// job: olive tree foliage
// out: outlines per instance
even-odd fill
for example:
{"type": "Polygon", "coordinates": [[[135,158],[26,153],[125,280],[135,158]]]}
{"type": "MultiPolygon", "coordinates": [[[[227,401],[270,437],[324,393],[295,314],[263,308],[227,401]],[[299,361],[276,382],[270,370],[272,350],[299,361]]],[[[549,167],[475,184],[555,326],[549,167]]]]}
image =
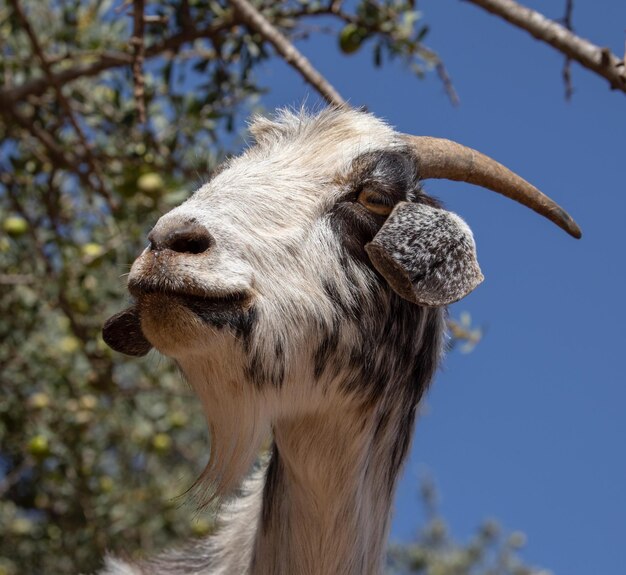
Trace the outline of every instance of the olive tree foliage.
{"type": "Polygon", "coordinates": [[[398,575],[552,575],[549,571],[528,566],[520,559],[519,551],[526,544],[526,536],[520,531],[506,533],[494,519],[487,519],[476,529],[476,533],[467,542],[460,544],[451,537],[448,526],[439,511],[437,492],[431,479],[425,476],[420,485],[422,503],[425,513],[424,526],[418,530],[414,543],[404,545],[391,545],[388,558],[389,572],[398,575]]]}
{"type": "MultiPolygon", "coordinates": [[[[93,572],[107,551],[124,554],[150,553],[189,537],[207,535],[213,527],[211,510],[198,510],[185,494],[208,458],[209,442],[200,408],[172,364],[154,352],[146,358],[129,360],[107,348],[100,337],[103,320],[118,309],[125,295],[124,278],[158,216],[182,201],[226,153],[225,140],[235,149],[243,120],[265,89],[254,71],[273,53],[267,38],[246,24],[229,2],[213,0],[160,0],[127,2],[104,0],[0,0],[0,405],[0,575],[93,572]]],[[[302,1],[252,3],[277,30],[291,40],[324,31],[345,57],[356,50],[370,50],[376,65],[398,57],[418,76],[433,68],[446,75],[435,54],[423,44],[427,28],[410,0],[363,0],[353,3],[302,1]]],[[[469,543],[469,547],[454,545],[440,529],[438,539],[424,538],[414,547],[395,550],[389,563],[394,569],[436,575],[477,572],[475,557],[494,543],[493,536],[469,543]],[[467,557],[466,567],[459,567],[460,556],[467,557]]]]}

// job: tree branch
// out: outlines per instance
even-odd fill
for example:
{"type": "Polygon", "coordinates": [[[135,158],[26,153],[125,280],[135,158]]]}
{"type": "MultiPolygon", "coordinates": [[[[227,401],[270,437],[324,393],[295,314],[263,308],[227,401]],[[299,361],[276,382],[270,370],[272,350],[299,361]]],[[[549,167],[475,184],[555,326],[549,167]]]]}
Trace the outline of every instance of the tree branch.
{"type": "Polygon", "coordinates": [[[512,0],[465,0],[504,19],[515,26],[525,30],[537,39],[550,45],[573,60],[608,80],[612,89],[620,90],[626,93],[626,72],[620,64],[621,60],[612,53],[608,48],[599,47],[567,30],[567,28],[547,18],[541,14],[517,3],[512,0]]]}
{"type": "MultiPolygon", "coordinates": [[[[565,86],[565,99],[569,101],[572,97],[574,92],[571,73],[571,57],[566,56],[562,73],[565,86]]],[[[573,26],[572,22],[573,10],[573,4],[574,0],[566,0],[565,14],[563,20],[564,25],[567,30],[573,33],[573,26]]]]}
{"type": "Polygon", "coordinates": [[[280,56],[290,65],[297,70],[300,74],[329,104],[340,107],[346,106],[346,102],[330,83],[316,70],[305,56],[276,28],[254,7],[246,0],[231,0],[231,4],[248,27],[262,35],[265,40],[272,44],[280,56]]]}
{"type": "Polygon", "coordinates": [[[100,172],[92,153],[91,147],[67,99],[63,93],[61,85],[56,82],[48,59],[31,25],[18,0],[9,0],[12,6],[16,16],[21,23],[30,41],[33,51],[40,62],[45,76],[51,84],[57,94],[57,98],[75,131],[84,150],[84,156],[90,170],[93,174],[97,183],[96,189],[105,200],[111,210],[113,207],[113,202],[105,186],[100,172]]]}
{"type": "Polygon", "coordinates": [[[136,103],[140,124],[146,123],[145,97],[145,88],[143,72],[143,66],[145,54],[144,35],[144,0],[134,0],[134,20],[133,35],[130,42],[134,49],[133,60],[134,95],[136,103]]]}
{"type": "Polygon", "coordinates": [[[419,49],[419,52],[425,60],[432,62],[439,77],[444,87],[444,89],[453,106],[457,106],[460,104],[460,100],[453,83],[443,62],[435,51],[427,47],[422,44],[419,49]]]}
{"type": "MultiPolygon", "coordinates": [[[[91,64],[77,64],[72,67],[53,74],[49,78],[45,77],[34,79],[12,88],[0,90],[0,108],[4,105],[10,105],[22,101],[29,95],[40,96],[50,88],[50,84],[63,86],[79,78],[96,76],[104,71],[119,67],[133,65],[133,56],[122,52],[104,52],[97,61],[91,64]]],[[[235,23],[230,19],[226,18],[218,23],[199,29],[186,29],[165,39],[161,42],[145,48],[145,58],[147,59],[163,55],[164,53],[177,50],[186,43],[190,43],[201,38],[215,38],[221,32],[230,28],[235,23]]]]}
{"type": "Polygon", "coordinates": [[[41,77],[25,82],[20,85],[0,91],[0,104],[10,105],[24,100],[29,96],[40,96],[46,92],[50,87],[50,81],[54,81],[55,84],[64,85],[82,77],[89,77],[97,75],[103,71],[113,68],[128,65],[132,63],[132,57],[121,52],[114,53],[110,52],[106,52],[101,55],[97,61],[91,64],[79,64],[52,75],[50,79],[46,77],[41,77]]]}
{"type": "Polygon", "coordinates": [[[72,173],[76,175],[87,189],[93,188],[93,184],[89,178],[89,174],[80,169],[80,165],[84,159],[71,154],[66,154],[51,135],[47,131],[40,128],[36,123],[34,117],[25,116],[14,106],[10,104],[6,105],[2,105],[2,101],[0,97],[0,116],[4,117],[7,125],[16,124],[30,133],[35,139],[39,141],[46,150],[49,157],[55,165],[66,168],[72,173]]]}

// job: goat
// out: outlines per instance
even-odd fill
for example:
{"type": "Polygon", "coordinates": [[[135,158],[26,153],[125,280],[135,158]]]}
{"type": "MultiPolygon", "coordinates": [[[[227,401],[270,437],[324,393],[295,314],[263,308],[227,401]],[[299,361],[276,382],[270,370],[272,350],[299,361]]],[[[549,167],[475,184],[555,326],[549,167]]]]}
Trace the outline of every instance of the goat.
{"type": "Polygon", "coordinates": [[[217,534],[192,546],[132,565],[109,557],[105,573],[304,575],[372,575],[381,573],[393,494],[410,443],[417,406],[441,359],[445,332],[445,307],[472,291],[482,280],[471,229],[459,218],[420,190],[421,179],[444,178],[474,183],[511,197],[552,220],[576,238],[582,234],[573,220],[557,205],[525,181],[483,154],[446,140],[402,135],[365,111],[329,109],[317,114],[282,112],[274,119],[256,118],[250,128],[256,142],[240,156],[227,161],[213,178],[180,206],[162,217],[148,236],[150,244],[133,264],[127,284],[135,303],[106,322],[103,334],[111,348],[130,355],[143,355],[153,347],[176,361],[202,403],[211,434],[211,458],[201,478],[214,498],[232,492],[252,466],[262,441],[272,432],[273,444],[266,468],[245,482],[239,499],[226,509],[217,534]]]}

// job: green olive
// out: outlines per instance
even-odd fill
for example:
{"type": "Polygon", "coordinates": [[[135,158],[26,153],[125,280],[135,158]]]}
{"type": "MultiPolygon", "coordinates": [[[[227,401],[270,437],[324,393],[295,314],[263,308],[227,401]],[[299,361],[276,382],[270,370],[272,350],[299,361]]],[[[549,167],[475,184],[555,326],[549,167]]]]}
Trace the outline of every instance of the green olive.
{"type": "Polygon", "coordinates": [[[12,237],[16,237],[24,234],[28,229],[28,222],[24,218],[17,216],[10,216],[5,219],[3,223],[3,228],[6,233],[12,237]]]}
{"type": "Polygon", "coordinates": [[[356,52],[360,47],[366,35],[366,31],[352,23],[348,23],[341,31],[339,37],[339,43],[341,51],[346,54],[351,54],[356,52]]]}

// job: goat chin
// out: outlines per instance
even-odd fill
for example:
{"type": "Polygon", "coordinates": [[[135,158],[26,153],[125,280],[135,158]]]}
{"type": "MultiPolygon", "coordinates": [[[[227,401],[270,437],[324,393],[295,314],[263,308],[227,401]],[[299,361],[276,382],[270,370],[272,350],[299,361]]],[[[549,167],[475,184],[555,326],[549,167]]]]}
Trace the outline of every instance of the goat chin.
{"type": "Polygon", "coordinates": [[[150,294],[141,298],[139,305],[142,331],[154,347],[163,354],[177,359],[182,355],[204,352],[202,343],[205,327],[202,322],[193,312],[189,310],[179,298],[158,294],[150,294]]]}

